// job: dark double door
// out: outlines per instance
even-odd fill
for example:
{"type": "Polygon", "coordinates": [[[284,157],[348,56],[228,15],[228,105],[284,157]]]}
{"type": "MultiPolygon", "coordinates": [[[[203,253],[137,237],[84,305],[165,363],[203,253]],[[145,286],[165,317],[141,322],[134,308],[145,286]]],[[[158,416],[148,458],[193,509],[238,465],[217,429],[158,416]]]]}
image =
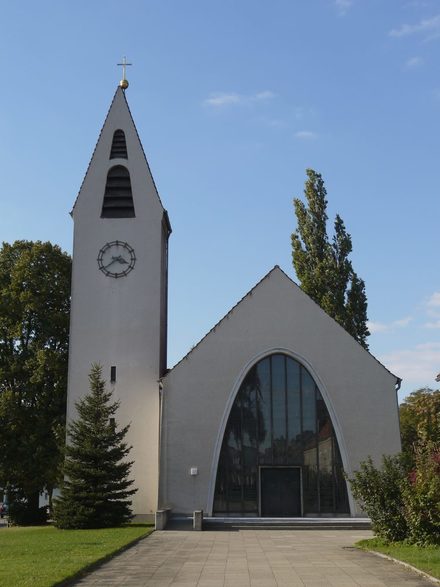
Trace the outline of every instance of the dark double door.
{"type": "Polygon", "coordinates": [[[263,467],[260,469],[261,515],[264,517],[297,517],[301,516],[301,488],[300,467],[263,467]]]}

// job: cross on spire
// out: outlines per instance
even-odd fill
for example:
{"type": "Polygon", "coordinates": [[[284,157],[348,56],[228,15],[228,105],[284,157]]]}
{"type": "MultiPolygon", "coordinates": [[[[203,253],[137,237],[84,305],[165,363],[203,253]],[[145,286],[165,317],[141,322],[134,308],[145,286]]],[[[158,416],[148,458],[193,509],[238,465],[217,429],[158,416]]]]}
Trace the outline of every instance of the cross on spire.
{"type": "Polygon", "coordinates": [[[122,78],[119,84],[121,88],[126,89],[129,85],[127,80],[126,77],[126,67],[132,65],[132,63],[128,63],[125,56],[124,56],[122,60],[122,62],[117,64],[118,66],[122,66],[122,78]]]}

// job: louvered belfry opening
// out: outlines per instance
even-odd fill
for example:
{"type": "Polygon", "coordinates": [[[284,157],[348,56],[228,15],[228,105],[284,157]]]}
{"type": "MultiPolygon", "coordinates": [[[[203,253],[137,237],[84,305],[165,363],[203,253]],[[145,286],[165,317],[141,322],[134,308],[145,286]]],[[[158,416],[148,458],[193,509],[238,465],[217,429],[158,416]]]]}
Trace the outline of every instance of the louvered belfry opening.
{"type": "Polygon", "coordinates": [[[101,216],[103,218],[126,218],[135,217],[135,213],[129,171],[123,166],[118,165],[111,168],[108,173],[107,178],[101,216]]]}
{"type": "Polygon", "coordinates": [[[124,132],[119,129],[114,132],[112,144],[111,148],[110,159],[121,158],[128,159],[126,141],[124,132]]]}

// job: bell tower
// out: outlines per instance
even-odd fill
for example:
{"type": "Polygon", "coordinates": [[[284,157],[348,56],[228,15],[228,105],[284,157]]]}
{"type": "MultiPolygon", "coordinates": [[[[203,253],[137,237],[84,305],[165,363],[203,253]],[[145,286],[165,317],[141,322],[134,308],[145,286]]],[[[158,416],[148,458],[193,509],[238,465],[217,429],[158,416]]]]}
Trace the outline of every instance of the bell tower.
{"type": "Polygon", "coordinates": [[[108,387],[120,402],[116,420],[122,425],[131,424],[126,443],[133,446],[130,457],[134,462],[131,473],[137,492],[133,497],[133,513],[142,516],[151,516],[157,510],[159,462],[159,425],[160,411],[159,380],[166,370],[168,240],[171,230],[167,213],[163,207],[148,165],[125,95],[127,87],[124,58],[124,76],[116,91],[71,214],[74,221],[74,231],[67,420],[76,418],[75,402],[89,391],[88,376],[92,363],[100,363],[108,387]]]}

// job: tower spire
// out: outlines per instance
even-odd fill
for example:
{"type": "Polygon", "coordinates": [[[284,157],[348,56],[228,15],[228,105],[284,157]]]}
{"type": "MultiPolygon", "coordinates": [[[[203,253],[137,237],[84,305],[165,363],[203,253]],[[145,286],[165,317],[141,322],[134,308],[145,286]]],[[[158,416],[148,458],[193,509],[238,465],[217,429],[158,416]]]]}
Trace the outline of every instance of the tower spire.
{"type": "Polygon", "coordinates": [[[122,66],[122,78],[119,83],[119,86],[124,90],[128,88],[129,84],[128,80],[126,78],[126,67],[132,65],[132,63],[128,63],[125,56],[124,56],[122,60],[122,62],[117,64],[118,66],[122,66]]]}

